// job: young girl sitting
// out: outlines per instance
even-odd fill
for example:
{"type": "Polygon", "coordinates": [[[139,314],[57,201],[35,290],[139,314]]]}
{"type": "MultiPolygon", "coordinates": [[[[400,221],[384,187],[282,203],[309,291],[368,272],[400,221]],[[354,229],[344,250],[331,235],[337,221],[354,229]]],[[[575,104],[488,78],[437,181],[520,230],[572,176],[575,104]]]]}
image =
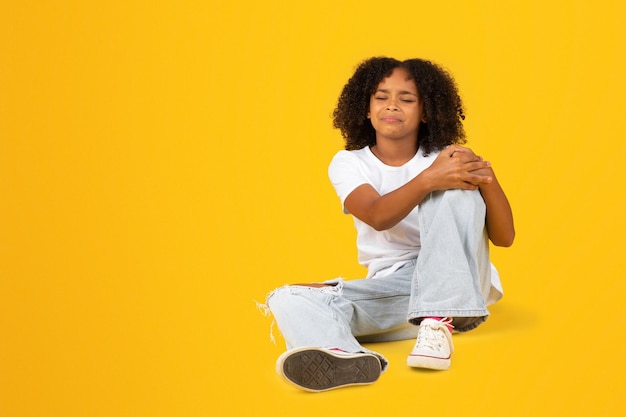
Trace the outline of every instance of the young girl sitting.
{"type": "Polygon", "coordinates": [[[453,349],[451,331],[465,332],[475,328],[486,320],[489,313],[486,307],[502,297],[499,278],[489,259],[489,241],[498,246],[511,246],[515,234],[511,208],[490,163],[460,144],[465,143],[463,106],[453,78],[439,66],[421,59],[398,60],[385,57],[375,57],[362,62],[344,87],[333,115],[335,128],[339,128],[346,142],[346,149],[338,152],[330,163],[329,175],[342,204],[343,212],[352,215],[356,229],[359,262],[369,270],[366,278],[355,280],[337,279],[320,283],[289,285],[274,290],[267,298],[267,304],[286,341],[287,351],[278,358],[277,371],[288,382],[306,391],[323,391],[344,386],[373,383],[389,364],[384,356],[363,347],[361,343],[417,338],[407,360],[408,366],[444,370],[449,368],[453,349]]]}

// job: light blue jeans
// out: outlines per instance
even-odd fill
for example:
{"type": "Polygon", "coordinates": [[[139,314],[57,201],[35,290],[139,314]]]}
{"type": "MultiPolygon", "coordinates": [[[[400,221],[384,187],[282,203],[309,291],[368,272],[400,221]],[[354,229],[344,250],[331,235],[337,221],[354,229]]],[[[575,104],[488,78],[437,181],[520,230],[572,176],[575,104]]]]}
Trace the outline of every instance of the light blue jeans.
{"type": "Polygon", "coordinates": [[[378,355],[385,370],[388,362],[382,355],[364,348],[360,343],[400,340],[416,337],[421,317],[452,317],[455,330],[461,332],[471,330],[486,320],[489,313],[485,305],[490,289],[490,274],[489,247],[485,227],[485,205],[479,191],[449,190],[433,192],[421,204],[418,211],[421,245],[419,256],[386,277],[345,281],[340,278],[324,282],[330,286],[316,288],[300,285],[285,286],[272,291],[267,297],[267,306],[273,315],[289,349],[307,346],[341,349],[348,352],[369,352],[378,355]]]}

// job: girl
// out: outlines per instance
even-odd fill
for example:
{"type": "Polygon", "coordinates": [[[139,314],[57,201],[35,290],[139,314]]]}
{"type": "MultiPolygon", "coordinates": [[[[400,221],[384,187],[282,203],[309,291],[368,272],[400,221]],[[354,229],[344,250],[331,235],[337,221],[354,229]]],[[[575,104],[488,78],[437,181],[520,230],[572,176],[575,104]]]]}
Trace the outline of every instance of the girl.
{"type": "Polygon", "coordinates": [[[443,370],[449,368],[453,348],[451,331],[469,331],[485,321],[489,313],[486,307],[502,297],[499,279],[489,260],[489,240],[497,246],[511,246],[515,235],[511,208],[489,162],[462,145],[465,141],[463,105],[452,77],[436,64],[420,59],[399,60],[377,56],[361,63],[343,89],[333,114],[334,126],[340,130],[346,142],[346,149],[337,153],[330,164],[329,175],[342,204],[344,213],[352,215],[356,229],[359,262],[369,270],[366,279],[345,281],[340,278],[322,283],[290,285],[275,290],[267,297],[267,303],[286,341],[287,349],[277,360],[277,371],[288,382],[307,391],[321,391],[351,385],[368,384],[377,380],[389,363],[382,355],[364,348],[361,343],[417,338],[407,360],[408,366],[443,370]]]}

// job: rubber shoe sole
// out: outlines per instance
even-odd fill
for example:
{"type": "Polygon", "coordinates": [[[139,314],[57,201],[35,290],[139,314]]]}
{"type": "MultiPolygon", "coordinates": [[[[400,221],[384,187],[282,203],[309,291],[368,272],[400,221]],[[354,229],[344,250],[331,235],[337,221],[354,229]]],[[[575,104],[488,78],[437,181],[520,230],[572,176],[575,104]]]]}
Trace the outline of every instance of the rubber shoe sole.
{"type": "Polygon", "coordinates": [[[299,348],[285,352],[277,359],[277,372],[289,383],[301,389],[312,392],[319,392],[354,385],[364,385],[374,383],[381,376],[381,362],[375,355],[366,353],[333,353],[327,349],[314,348],[299,348]]]}
{"type": "Polygon", "coordinates": [[[423,368],[437,370],[449,370],[451,362],[450,357],[446,358],[433,357],[418,355],[409,355],[407,359],[407,365],[410,367],[419,368],[423,368]]]}

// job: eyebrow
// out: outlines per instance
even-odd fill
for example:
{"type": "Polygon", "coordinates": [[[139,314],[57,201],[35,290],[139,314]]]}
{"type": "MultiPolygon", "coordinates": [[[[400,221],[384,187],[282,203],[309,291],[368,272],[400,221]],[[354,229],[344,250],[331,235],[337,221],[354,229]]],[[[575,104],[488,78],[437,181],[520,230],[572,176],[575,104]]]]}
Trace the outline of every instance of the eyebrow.
{"type": "MultiPolygon", "coordinates": [[[[399,92],[400,95],[407,94],[413,95],[417,97],[418,96],[417,94],[407,90],[403,90],[399,92]]],[[[391,92],[387,89],[378,89],[374,92],[380,92],[389,94],[391,92]]]]}

